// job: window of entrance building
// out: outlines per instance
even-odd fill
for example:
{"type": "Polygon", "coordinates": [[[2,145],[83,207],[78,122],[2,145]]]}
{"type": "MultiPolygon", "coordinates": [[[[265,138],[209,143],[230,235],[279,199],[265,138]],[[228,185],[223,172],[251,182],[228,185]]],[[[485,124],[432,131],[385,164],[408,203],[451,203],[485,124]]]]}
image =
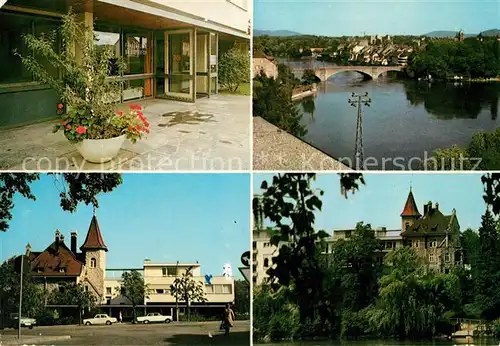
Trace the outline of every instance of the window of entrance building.
{"type": "Polygon", "coordinates": [[[90,267],[92,268],[96,268],[96,259],[94,258],[92,258],[90,262],[90,267]]]}
{"type": "Polygon", "coordinates": [[[153,72],[152,67],[153,61],[152,56],[153,48],[152,33],[143,33],[131,32],[124,29],[123,36],[123,57],[127,65],[127,69],[124,73],[123,82],[123,100],[125,101],[153,96],[153,72]]]}

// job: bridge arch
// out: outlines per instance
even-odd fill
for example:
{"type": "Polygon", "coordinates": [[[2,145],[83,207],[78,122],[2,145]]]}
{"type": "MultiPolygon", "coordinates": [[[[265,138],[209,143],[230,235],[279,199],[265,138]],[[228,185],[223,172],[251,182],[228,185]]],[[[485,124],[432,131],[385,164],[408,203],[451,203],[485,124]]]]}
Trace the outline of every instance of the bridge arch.
{"type": "Polygon", "coordinates": [[[393,67],[395,68],[387,68],[382,71],[378,71],[376,77],[374,78],[378,78],[383,74],[388,72],[392,72],[403,73],[403,69],[397,66],[393,67]]]}
{"type": "MultiPolygon", "coordinates": [[[[316,75],[320,80],[325,81],[332,77],[333,76],[339,73],[346,72],[356,72],[362,75],[367,79],[374,79],[374,76],[370,73],[361,69],[336,69],[334,70],[318,70],[316,71],[316,75]]],[[[376,79],[379,76],[375,76],[376,79]]]]}

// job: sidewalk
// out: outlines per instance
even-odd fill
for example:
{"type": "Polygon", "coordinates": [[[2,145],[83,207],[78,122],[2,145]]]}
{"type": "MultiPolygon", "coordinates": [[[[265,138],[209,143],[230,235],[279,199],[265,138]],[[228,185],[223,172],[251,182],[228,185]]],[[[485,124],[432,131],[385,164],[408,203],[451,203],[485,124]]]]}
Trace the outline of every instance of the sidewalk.
{"type": "Polygon", "coordinates": [[[0,346],[9,345],[26,345],[43,344],[50,343],[56,341],[67,340],[72,337],[68,335],[50,336],[33,336],[31,335],[21,336],[21,340],[17,340],[17,336],[11,335],[0,335],[0,346]]]}
{"type": "Polygon", "coordinates": [[[0,130],[0,170],[122,170],[146,171],[157,170],[250,170],[250,122],[251,107],[250,96],[226,95],[219,94],[208,98],[198,99],[196,104],[158,99],[136,102],[143,107],[143,112],[150,124],[151,133],[135,144],[126,141],[117,157],[110,162],[102,164],[94,164],[86,162],[61,132],[52,133],[55,120],[16,128],[0,130]]]}

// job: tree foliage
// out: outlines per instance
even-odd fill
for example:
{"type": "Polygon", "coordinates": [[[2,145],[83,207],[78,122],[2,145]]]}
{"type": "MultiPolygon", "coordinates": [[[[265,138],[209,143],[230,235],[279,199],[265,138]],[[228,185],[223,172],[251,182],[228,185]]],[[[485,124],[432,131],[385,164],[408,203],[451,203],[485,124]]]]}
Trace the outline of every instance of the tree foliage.
{"type": "MultiPolygon", "coordinates": [[[[20,257],[16,262],[16,258],[9,258],[0,265],[0,327],[12,313],[18,313],[19,308],[20,286],[20,257]]],[[[23,273],[22,315],[29,317],[38,317],[45,307],[45,301],[47,294],[40,286],[35,283],[29,275],[29,270],[26,268],[23,273]]],[[[26,267],[29,265],[26,259],[24,263],[26,267]]]]}
{"type": "MultiPolygon", "coordinates": [[[[99,207],[97,196],[101,193],[111,192],[122,183],[122,176],[118,173],[108,173],[104,174],[90,173],[50,173],[59,189],[59,195],[61,202],[61,208],[66,211],[75,212],[79,204],[92,205],[97,208],[99,207]]],[[[0,173],[0,231],[7,231],[9,226],[8,223],[12,218],[12,211],[14,207],[14,198],[17,193],[26,198],[36,201],[36,197],[31,190],[31,184],[40,178],[40,174],[36,173],[31,174],[25,173],[0,173]]]]}
{"type": "Polygon", "coordinates": [[[402,338],[416,338],[424,336],[430,337],[435,334],[437,323],[443,318],[443,314],[448,310],[454,309],[460,297],[458,277],[453,274],[438,274],[427,270],[425,265],[414,249],[407,247],[402,247],[389,253],[386,258],[386,262],[390,267],[389,273],[381,277],[379,283],[380,287],[378,301],[375,307],[367,311],[367,315],[371,328],[381,334],[387,336],[394,336],[402,338]]]}
{"type": "Polygon", "coordinates": [[[408,71],[416,77],[422,77],[430,74],[436,78],[445,79],[451,75],[456,75],[469,76],[473,78],[485,77],[486,78],[500,76],[500,60],[499,56],[500,44],[494,37],[490,38],[485,38],[481,41],[476,38],[469,38],[463,41],[444,40],[430,41],[424,50],[416,51],[409,56],[408,63],[408,71]]]}
{"type": "Polygon", "coordinates": [[[133,323],[135,323],[137,315],[136,309],[137,305],[142,305],[149,296],[150,291],[149,287],[145,282],[143,277],[136,269],[131,271],[122,273],[122,279],[121,286],[117,287],[121,294],[131,302],[133,310],[133,323]]]}
{"type": "Polygon", "coordinates": [[[182,276],[176,278],[170,288],[171,295],[175,297],[177,301],[183,302],[186,304],[188,313],[188,322],[190,319],[190,310],[192,302],[198,302],[203,303],[207,301],[205,291],[202,282],[194,279],[193,274],[191,270],[188,270],[181,275],[182,276]]]}
{"type": "Polygon", "coordinates": [[[241,84],[250,82],[250,56],[248,52],[242,50],[235,46],[223,54],[220,59],[218,67],[218,75],[221,86],[231,92],[236,92],[241,84]]]}
{"type": "Polygon", "coordinates": [[[303,85],[311,85],[319,82],[320,80],[316,75],[313,69],[307,69],[303,71],[303,74],[301,80],[303,85]]]}
{"type": "Polygon", "coordinates": [[[277,79],[267,77],[262,71],[254,80],[253,87],[253,115],[261,117],[283,130],[297,137],[304,136],[307,132],[306,128],[301,122],[302,115],[300,114],[296,105],[292,100],[292,93],[293,85],[289,83],[289,78],[283,74],[279,74],[277,79]]]}
{"type": "Polygon", "coordinates": [[[48,304],[53,305],[69,305],[76,306],[78,311],[79,319],[80,325],[82,321],[82,314],[84,310],[90,311],[96,307],[98,302],[96,295],[86,289],[82,284],[72,283],[66,283],[60,285],[58,290],[54,290],[49,293],[48,304]]]}
{"type": "Polygon", "coordinates": [[[497,149],[500,145],[500,128],[491,132],[481,131],[474,134],[469,144],[464,149],[455,145],[448,149],[438,149],[433,152],[433,156],[427,160],[427,169],[454,170],[468,170],[472,169],[481,170],[496,170],[500,169],[500,155],[497,149]]]}
{"type": "MultiPolygon", "coordinates": [[[[275,175],[270,183],[263,181],[261,187],[264,191],[258,200],[261,206],[260,211],[275,227],[270,241],[272,245],[281,247],[278,255],[273,258],[273,266],[268,269],[271,285],[276,291],[281,287],[292,287],[290,294],[294,302],[298,305],[301,323],[320,320],[320,325],[327,312],[328,308],[323,302],[324,272],[321,267],[322,240],[329,234],[314,229],[315,213],[321,211],[322,205],[320,198],[323,194],[323,190],[313,190],[311,184],[315,179],[315,174],[305,173],[296,173],[294,174],[281,174],[275,175]]],[[[355,186],[362,175],[342,175],[342,181],[351,189],[355,186]]]]}
{"type": "Polygon", "coordinates": [[[235,280],[234,285],[235,302],[234,303],[236,311],[241,314],[250,313],[250,286],[248,282],[244,280],[235,280]]]}

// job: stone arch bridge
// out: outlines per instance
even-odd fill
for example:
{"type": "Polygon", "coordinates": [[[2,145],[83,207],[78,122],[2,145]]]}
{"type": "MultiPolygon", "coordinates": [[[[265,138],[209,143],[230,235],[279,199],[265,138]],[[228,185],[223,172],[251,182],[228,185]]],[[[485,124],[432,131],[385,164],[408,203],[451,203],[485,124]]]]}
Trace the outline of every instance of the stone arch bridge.
{"type": "MultiPolygon", "coordinates": [[[[332,66],[330,67],[320,67],[312,69],[317,77],[322,81],[326,81],[332,76],[339,72],[352,71],[358,72],[371,79],[377,79],[380,75],[389,71],[403,71],[404,67],[402,66],[332,66]]],[[[292,71],[295,72],[301,72],[309,68],[293,68],[292,71]]]]}

